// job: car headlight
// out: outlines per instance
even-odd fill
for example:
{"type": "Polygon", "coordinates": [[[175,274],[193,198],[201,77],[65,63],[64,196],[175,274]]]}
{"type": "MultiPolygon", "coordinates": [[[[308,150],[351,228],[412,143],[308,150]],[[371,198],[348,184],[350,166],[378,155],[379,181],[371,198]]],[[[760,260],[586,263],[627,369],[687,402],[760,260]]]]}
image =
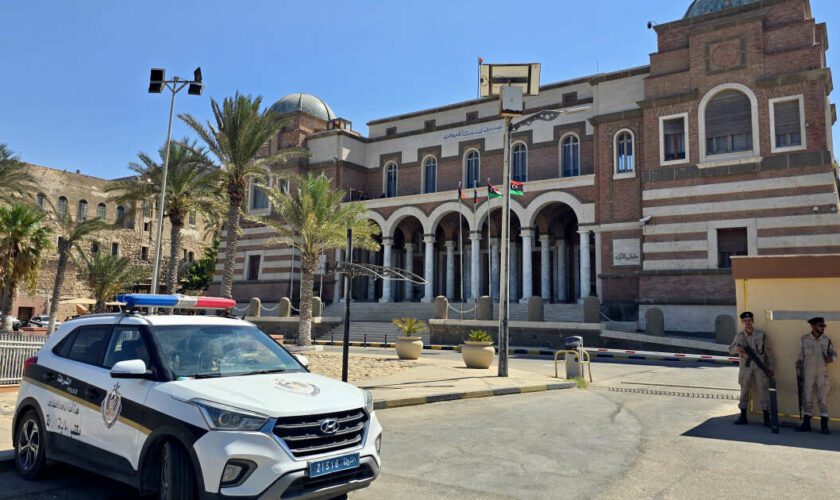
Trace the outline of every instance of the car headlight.
{"type": "Polygon", "coordinates": [[[371,392],[367,390],[363,390],[365,398],[365,407],[368,413],[373,413],[374,409],[374,403],[373,396],[372,392],[371,392]]]}
{"type": "Polygon", "coordinates": [[[199,408],[208,426],[213,430],[228,431],[256,431],[263,427],[269,417],[261,414],[210,401],[197,399],[189,401],[199,408]]]}

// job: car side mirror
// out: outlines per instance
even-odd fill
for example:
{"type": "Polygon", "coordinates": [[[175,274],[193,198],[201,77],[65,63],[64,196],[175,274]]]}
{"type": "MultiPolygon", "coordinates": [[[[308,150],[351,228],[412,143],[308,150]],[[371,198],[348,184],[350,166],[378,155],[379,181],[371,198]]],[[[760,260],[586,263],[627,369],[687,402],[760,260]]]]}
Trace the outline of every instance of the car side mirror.
{"type": "Polygon", "coordinates": [[[140,359],[138,359],[120,361],[114,364],[110,371],[111,378],[133,379],[146,378],[150,376],[151,372],[147,368],[144,361],[140,359]]]}
{"type": "Polygon", "coordinates": [[[299,354],[294,354],[294,355],[301,364],[307,369],[308,369],[310,364],[309,360],[305,355],[299,354]]]}

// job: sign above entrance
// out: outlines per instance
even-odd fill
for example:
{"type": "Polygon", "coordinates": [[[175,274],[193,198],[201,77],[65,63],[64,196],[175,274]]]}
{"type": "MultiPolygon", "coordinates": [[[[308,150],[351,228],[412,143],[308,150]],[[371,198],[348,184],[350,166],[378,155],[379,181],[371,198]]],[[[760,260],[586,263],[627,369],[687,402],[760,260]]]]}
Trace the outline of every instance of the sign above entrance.
{"type": "Polygon", "coordinates": [[[477,126],[473,127],[450,131],[448,131],[442,135],[442,141],[447,142],[473,139],[502,133],[504,129],[503,123],[493,123],[493,124],[477,126]]]}

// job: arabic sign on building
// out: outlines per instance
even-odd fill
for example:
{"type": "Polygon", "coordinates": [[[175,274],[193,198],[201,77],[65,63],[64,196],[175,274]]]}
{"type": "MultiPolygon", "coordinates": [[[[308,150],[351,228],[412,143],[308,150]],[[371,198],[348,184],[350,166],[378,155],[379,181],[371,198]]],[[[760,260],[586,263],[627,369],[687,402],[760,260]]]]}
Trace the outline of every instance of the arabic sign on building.
{"type": "Polygon", "coordinates": [[[442,141],[446,142],[466,140],[483,137],[496,134],[501,134],[504,128],[502,123],[494,123],[496,124],[481,125],[455,130],[445,132],[442,136],[442,141]]]}
{"type": "Polygon", "coordinates": [[[613,266],[637,266],[641,265],[640,239],[617,239],[613,241],[613,266]]]}

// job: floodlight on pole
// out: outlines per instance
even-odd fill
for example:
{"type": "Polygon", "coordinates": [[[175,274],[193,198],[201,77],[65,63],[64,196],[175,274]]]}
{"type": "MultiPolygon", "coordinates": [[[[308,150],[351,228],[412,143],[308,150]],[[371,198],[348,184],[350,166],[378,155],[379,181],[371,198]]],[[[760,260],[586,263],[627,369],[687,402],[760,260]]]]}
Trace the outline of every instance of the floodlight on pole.
{"type": "MultiPolygon", "coordinates": [[[[161,256],[162,250],[163,216],[165,209],[165,197],[167,185],[168,167],[170,152],[172,122],[173,120],[175,95],[189,85],[188,93],[192,95],[201,95],[203,88],[203,82],[200,67],[194,71],[194,80],[187,80],[176,76],[171,80],[165,80],[165,69],[153,68],[150,73],[149,93],[161,93],[164,87],[171,92],[171,98],[167,136],[165,146],[163,172],[158,202],[158,207],[154,263],[150,293],[154,294],[158,293],[161,256]]],[[[168,290],[172,294],[175,290],[168,290]]]]}
{"type": "Polygon", "coordinates": [[[499,348],[498,377],[508,377],[509,315],[509,282],[508,275],[510,255],[509,247],[510,195],[510,142],[512,117],[521,115],[524,111],[524,95],[539,95],[539,85],[540,63],[531,64],[520,64],[480,65],[480,90],[483,97],[494,95],[499,96],[500,104],[500,114],[504,120],[504,149],[502,178],[503,200],[500,249],[499,312],[499,348]]]}

